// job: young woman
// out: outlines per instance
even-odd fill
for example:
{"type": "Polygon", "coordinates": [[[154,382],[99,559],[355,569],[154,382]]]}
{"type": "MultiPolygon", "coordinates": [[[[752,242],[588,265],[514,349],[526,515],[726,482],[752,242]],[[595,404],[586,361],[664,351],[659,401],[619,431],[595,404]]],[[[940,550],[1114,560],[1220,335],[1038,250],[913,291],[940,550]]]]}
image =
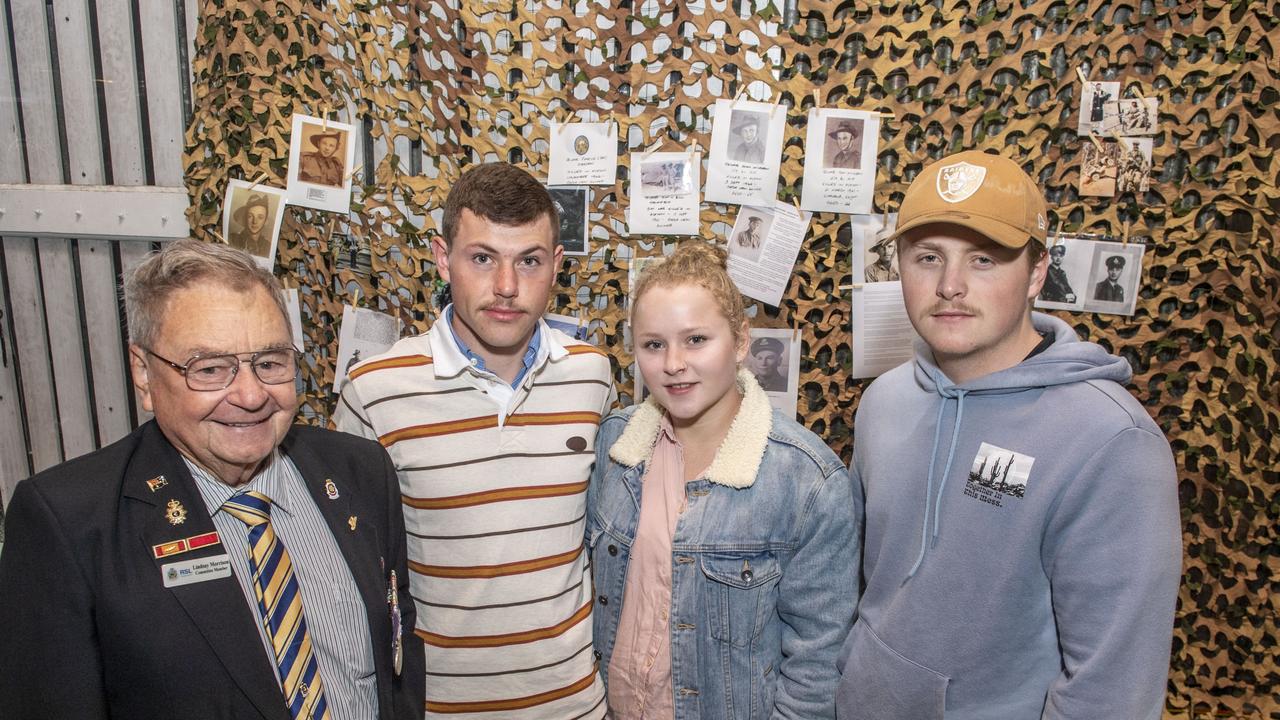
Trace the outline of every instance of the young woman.
{"type": "Polygon", "coordinates": [[[594,641],[614,720],[746,720],[750,718],[832,718],[837,678],[836,655],[850,627],[857,599],[862,498],[839,458],[815,435],[774,410],[751,373],[741,368],[750,340],[742,299],[725,269],[725,253],[707,243],[688,241],[663,263],[645,269],[633,294],[631,328],[639,369],[652,395],[643,403],[612,414],[602,422],[588,498],[588,534],[595,582],[594,641]]]}

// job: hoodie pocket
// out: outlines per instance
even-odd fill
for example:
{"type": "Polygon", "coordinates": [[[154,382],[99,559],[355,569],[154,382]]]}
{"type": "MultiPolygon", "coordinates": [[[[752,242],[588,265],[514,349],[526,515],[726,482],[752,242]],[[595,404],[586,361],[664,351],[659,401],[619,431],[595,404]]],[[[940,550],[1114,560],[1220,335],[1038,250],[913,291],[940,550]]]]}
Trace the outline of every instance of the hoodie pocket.
{"type": "Polygon", "coordinates": [[[941,720],[944,714],[946,689],[950,678],[905,658],[882,641],[866,622],[860,621],[854,624],[847,642],[841,678],[837,691],[837,717],[841,720],[941,720]]]}
{"type": "Polygon", "coordinates": [[[706,598],[711,634],[715,639],[740,647],[747,647],[763,630],[766,618],[771,614],[776,603],[773,597],[781,574],[780,564],[772,553],[751,554],[704,554],[701,558],[701,568],[706,578],[706,598]]]}

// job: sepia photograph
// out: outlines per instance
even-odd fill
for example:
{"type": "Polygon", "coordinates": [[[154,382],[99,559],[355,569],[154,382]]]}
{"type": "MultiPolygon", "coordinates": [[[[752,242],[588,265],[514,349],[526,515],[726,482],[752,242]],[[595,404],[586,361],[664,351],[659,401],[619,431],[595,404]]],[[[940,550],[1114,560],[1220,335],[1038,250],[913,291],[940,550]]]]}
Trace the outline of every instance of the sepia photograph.
{"type": "Polygon", "coordinates": [[[765,164],[769,117],[767,113],[752,110],[736,109],[731,112],[730,124],[731,138],[728,148],[728,158],[732,161],[758,165],[765,164]]]}
{"type": "Polygon", "coordinates": [[[288,203],[330,212],[345,212],[349,211],[356,138],[355,126],[340,122],[302,115],[293,115],[291,131],[287,197],[288,203]]]}
{"type": "Polygon", "coordinates": [[[570,187],[549,187],[548,191],[556,207],[559,219],[559,241],[563,247],[564,254],[579,256],[588,254],[588,221],[587,212],[589,193],[589,188],[584,186],[572,186],[570,187]]]}
{"type": "Polygon", "coordinates": [[[1157,120],[1158,98],[1130,98],[1116,101],[1113,107],[1107,107],[1108,112],[1114,115],[1114,128],[1108,128],[1114,135],[1134,136],[1145,136],[1154,135],[1157,130],[1157,120]]]}
{"type": "Polygon", "coordinates": [[[231,180],[228,185],[223,207],[222,232],[227,244],[245,251],[254,256],[265,260],[264,266],[269,267],[274,264],[275,250],[283,217],[284,201],[284,190],[262,185],[253,185],[242,180],[231,180]]]}
{"type": "Polygon", "coordinates": [[[862,165],[862,148],[864,128],[864,120],[829,116],[826,120],[826,137],[823,155],[825,169],[860,169],[862,165]]]}
{"type": "Polygon", "coordinates": [[[1141,193],[1148,191],[1152,164],[1153,139],[1149,138],[1125,138],[1117,139],[1121,151],[1118,163],[1116,190],[1120,193],[1128,192],[1141,193]]]}
{"type": "Polygon", "coordinates": [[[1118,143],[1109,141],[1098,144],[1091,142],[1082,143],[1081,164],[1078,190],[1080,195],[1110,197],[1115,194],[1119,166],[1121,147],[1118,143]]]}
{"type": "Polygon", "coordinates": [[[641,163],[640,182],[646,196],[679,195],[686,195],[693,192],[689,161],[684,159],[678,160],[666,159],[641,163]]]}
{"type": "Polygon", "coordinates": [[[896,243],[892,238],[892,232],[883,232],[875,234],[864,234],[864,238],[870,243],[864,250],[864,282],[883,282],[900,280],[900,274],[896,249],[896,243]]]}

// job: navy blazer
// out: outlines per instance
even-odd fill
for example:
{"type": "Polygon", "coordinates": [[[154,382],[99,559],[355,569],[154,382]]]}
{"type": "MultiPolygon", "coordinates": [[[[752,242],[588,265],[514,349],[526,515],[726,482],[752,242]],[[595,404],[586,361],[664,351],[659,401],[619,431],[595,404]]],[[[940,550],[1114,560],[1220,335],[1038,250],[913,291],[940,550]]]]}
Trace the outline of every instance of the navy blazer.
{"type": "MultiPolygon", "coordinates": [[[[153,547],[216,530],[183,459],[152,420],[111,446],[45,471],[19,484],[8,509],[5,544],[0,559],[0,713],[5,720],[48,719],[151,718],[289,720],[290,714],[257,630],[259,621],[234,576],[165,588],[160,567],[168,563],[224,554],[220,544],[157,559],[153,547]],[[185,521],[175,525],[166,517],[170,501],[177,501],[186,511],[185,521]]],[[[388,455],[378,444],[351,435],[299,425],[292,428],[280,446],[300,472],[350,568],[367,613],[376,671],[380,720],[423,717],[425,692],[422,642],[414,636],[415,608],[409,589],[405,534],[398,480],[388,455]],[[388,579],[395,569],[402,623],[403,662],[401,675],[394,674],[388,579]],[[337,499],[328,499],[324,486],[329,479],[338,487],[337,499]]]]}

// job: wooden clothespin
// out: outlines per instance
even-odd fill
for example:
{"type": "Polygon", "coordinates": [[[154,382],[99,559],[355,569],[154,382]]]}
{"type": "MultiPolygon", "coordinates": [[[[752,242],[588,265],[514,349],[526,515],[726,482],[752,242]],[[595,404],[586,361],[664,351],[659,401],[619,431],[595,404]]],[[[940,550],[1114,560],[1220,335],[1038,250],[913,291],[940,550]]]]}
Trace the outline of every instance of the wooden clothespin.
{"type": "Polygon", "coordinates": [[[743,84],[733,99],[731,104],[731,108],[736,107],[738,103],[742,97],[746,92],[747,87],[746,84],[743,84]]]}
{"type": "Polygon", "coordinates": [[[362,164],[357,164],[351,171],[346,174],[344,178],[344,182],[352,179],[358,173],[360,173],[363,167],[362,164]]]}
{"type": "Polygon", "coordinates": [[[1077,75],[1082,83],[1087,83],[1088,81],[1086,74],[1080,66],[1076,66],[1075,70],[1076,70],[1077,75]]]}
{"type": "Polygon", "coordinates": [[[357,283],[354,287],[352,295],[352,307],[358,307],[360,296],[360,287],[357,283]]]}
{"type": "Polygon", "coordinates": [[[1103,145],[1096,133],[1091,130],[1089,134],[1090,139],[1096,147],[1099,152],[1105,152],[1103,145]]]}
{"type": "Polygon", "coordinates": [[[641,160],[647,159],[655,152],[661,148],[665,141],[663,138],[659,138],[648,146],[641,155],[641,160]]]}
{"type": "Polygon", "coordinates": [[[609,124],[608,136],[612,138],[617,137],[619,129],[619,125],[615,117],[615,113],[611,110],[608,115],[607,121],[609,124]]]}
{"type": "Polygon", "coordinates": [[[1123,225],[1122,232],[1122,247],[1127,246],[1129,241],[1130,225],[1130,221],[1126,219],[1123,225]]]}
{"type": "Polygon", "coordinates": [[[321,103],[322,127],[322,132],[328,133],[329,111],[329,107],[327,103],[321,103]]]}
{"type": "Polygon", "coordinates": [[[796,195],[792,195],[791,200],[792,200],[792,204],[796,212],[797,219],[803,220],[803,211],[800,205],[799,199],[796,195]]]}
{"type": "MultiPolygon", "coordinates": [[[[568,125],[573,119],[572,113],[567,113],[564,120],[556,120],[558,125],[557,130],[557,134],[562,134],[566,130],[568,125]]],[[[557,112],[557,119],[559,114],[557,112]]]]}
{"type": "Polygon", "coordinates": [[[259,184],[269,177],[267,172],[262,172],[253,180],[249,186],[248,190],[252,190],[259,184]]]}
{"type": "Polygon", "coordinates": [[[695,140],[688,153],[691,159],[693,155],[697,154],[701,151],[700,144],[697,140],[695,140]]]}
{"type": "Polygon", "coordinates": [[[814,102],[814,108],[818,108],[822,106],[822,94],[821,89],[815,87],[812,91],[812,95],[814,102]]]}
{"type": "Polygon", "coordinates": [[[225,244],[229,244],[227,240],[216,230],[211,229],[209,231],[220,243],[225,244]]]}

